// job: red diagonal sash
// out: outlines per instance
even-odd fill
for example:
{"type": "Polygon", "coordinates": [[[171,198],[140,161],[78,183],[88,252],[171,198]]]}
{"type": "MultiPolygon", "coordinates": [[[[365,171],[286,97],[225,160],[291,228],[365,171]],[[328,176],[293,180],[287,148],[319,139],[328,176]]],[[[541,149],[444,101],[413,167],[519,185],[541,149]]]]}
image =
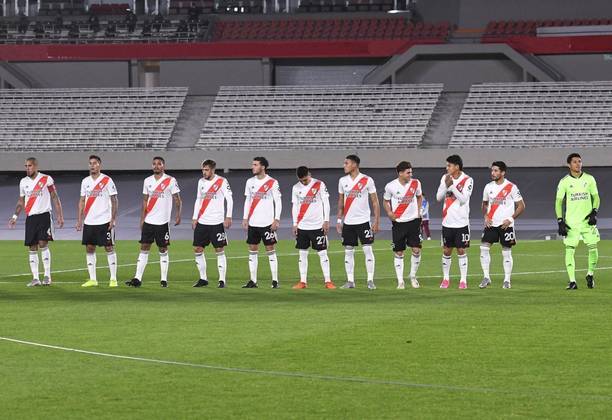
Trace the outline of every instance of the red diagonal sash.
{"type": "Polygon", "coordinates": [[[259,203],[261,199],[260,196],[262,193],[267,193],[267,192],[272,186],[275,181],[275,179],[271,178],[262,185],[257,192],[255,198],[253,198],[249,211],[248,218],[249,221],[255,209],[259,203]]]}
{"type": "Polygon", "coordinates": [[[368,176],[363,176],[352,188],[349,193],[349,197],[346,198],[344,209],[344,216],[346,217],[351,206],[358,193],[362,191],[365,187],[368,181],[368,176]]]}
{"type": "Polygon", "coordinates": [[[304,198],[304,202],[301,204],[297,219],[297,223],[299,224],[303,218],[311,203],[310,197],[312,198],[319,192],[321,181],[316,181],[305,196],[304,198]]]}
{"type": "MultiPolygon", "coordinates": [[[[449,207],[456,201],[456,197],[453,195],[454,196],[447,197],[445,201],[443,211],[442,213],[443,219],[446,217],[449,207]]],[[[466,182],[469,178],[468,176],[464,176],[466,177],[456,185],[457,190],[461,192],[466,182]]]]}
{"type": "Polygon", "coordinates": [[[223,182],[223,178],[218,178],[208,190],[205,195],[202,201],[199,211],[197,220],[199,220],[210,203],[213,194],[220,189],[223,182]]]}
{"type": "MultiPolygon", "coordinates": [[[[172,179],[170,176],[160,182],[154,191],[160,193],[164,191],[169,185],[172,179]]],[[[154,196],[149,198],[149,200],[147,204],[146,213],[147,214],[152,210],[156,203],[158,199],[157,195],[154,196]]]]}
{"type": "Polygon", "coordinates": [[[416,179],[413,179],[410,184],[408,190],[403,198],[402,203],[400,203],[393,213],[398,220],[402,216],[412,201],[416,193],[418,182],[416,179]]]}
{"type": "Polygon", "coordinates": [[[499,202],[503,201],[510,193],[514,185],[512,183],[508,183],[498,194],[494,199],[494,203],[492,203],[489,209],[487,216],[490,219],[492,219],[499,206],[499,202]]]}
{"type": "Polygon", "coordinates": [[[91,192],[91,194],[88,198],[84,209],[84,214],[86,217],[91,207],[94,203],[97,197],[98,196],[93,194],[95,193],[103,190],[109,181],[111,179],[107,176],[106,176],[98,182],[94,187],[91,192]]]}
{"type": "Polygon", "coordinates": [[[45,187],[48,180],[48,176],[44,175],[39,180],[31,192],[31,194],[27,201],[25,209],[26,215],[30,215],[29,214],[38,197],[38,194],[35,194],[40,191],[45,187]]]}

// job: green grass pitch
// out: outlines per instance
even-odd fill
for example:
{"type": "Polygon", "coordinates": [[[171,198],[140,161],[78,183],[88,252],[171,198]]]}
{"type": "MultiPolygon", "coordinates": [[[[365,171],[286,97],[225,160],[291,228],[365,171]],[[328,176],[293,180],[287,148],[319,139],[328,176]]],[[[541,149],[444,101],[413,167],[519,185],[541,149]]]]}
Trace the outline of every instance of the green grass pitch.
{"type": "MultiPolygon", "coordinates": [[[[365,289],[363,253],[356,253],[356,290],[324,290],[317,256],[311,252],[309,289],[291,290],[297,278],[297,257],[291,241],[278,244],[281,290],[269,289],[269,266],[262,252],[259,265],[259,290],[240,289],[247,278],[246,244],[237,240],[228,246],[228,289],[216,289],[216,264],[209,258],[209,278],[213,287],[195,290],[190,286],[198,278],[189,241],[176,241],[171,245],[170,288],[160,289],[157,256],[153,251],[141,289],[126,288],[122,283],[133,275],[138,245],[134,240],[118,243],[120,288],[107,288],[108,269],[98,267],[99,288],[81,289],[86,276],[83,246],[73,240],[52,243],[54,284],[51,288],[26,289],[28,268],[25,248],[17,241],[0,241],[0,379],[0,409],[4,418],[352,418],[609,418],[612,399],[612,241],[601,241],[596,290],[585,287],[586,250],[582,245],[577,252],[579,291],[567,292],[562,243],[555,241],[522,241],[514,250],[513,289],[501,290],[501,259],[498,245],[492,252],[493,288],[479,291],[480,271],[477,243],[470,248],[469,290],[458,291],[458,265],[453,257],[451,290],[440,290],[440,248],[436,240],[425,243],[420,271],[421,290],[397,290],[388,240],[375,242],[377,291],[365,289]],[[44,347],[5,340],[8,338],[52,346],[44,347]]],[[[330,244],[333,279],[338,286],[345,280],[341,244],[330,244]]],[[[105,253],[98,251],[98,266],[106,266],[105,253]]]]}

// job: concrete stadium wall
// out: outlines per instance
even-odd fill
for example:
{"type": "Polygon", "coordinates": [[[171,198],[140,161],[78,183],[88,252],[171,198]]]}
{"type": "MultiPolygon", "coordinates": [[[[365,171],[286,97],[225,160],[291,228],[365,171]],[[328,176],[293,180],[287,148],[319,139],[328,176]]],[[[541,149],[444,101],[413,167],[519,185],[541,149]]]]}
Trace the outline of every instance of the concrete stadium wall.
{"type": "Polygon", "coordinates": [[[14,66],[38,82],[42,87],[49,88],[94,88],[117,87],[129,87],[129,63],[125,61],[118,61],[116,62],[49,62],[27,63],[13,63],[14,66]]]}

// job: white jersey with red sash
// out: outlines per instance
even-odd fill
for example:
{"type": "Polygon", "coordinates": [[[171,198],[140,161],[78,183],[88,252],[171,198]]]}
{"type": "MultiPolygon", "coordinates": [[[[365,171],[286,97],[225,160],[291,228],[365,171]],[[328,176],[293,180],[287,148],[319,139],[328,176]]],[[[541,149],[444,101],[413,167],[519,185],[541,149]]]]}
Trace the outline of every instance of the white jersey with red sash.
{"type": "MultiPolygon", "coordinates": [[[[515,202],[521,201],[522,197],[520,192],[516,185],[507,180],[498,185],[494,180],[486,185],[483,192],[483,202],[488,202],[488,210],[487,215],[492,221],[492,226],[497,227],[503,224],[503,221],[507,219],[513,215],[515,210],[515,202]]],[[[514,226],[513,222],[510,226],[514,226]]]]}
{"type": "Polygon", "coordinates": [[[158,181],[153,175],[145,179],[143,186],[143,194],[148,196],[145,219],[145,223],[156,225],[163,225],[169,222],[171,217],[172,205],[173,200],[172,195],[181,191],[175,178],[164,173],[158,181]]]}
{"type": "Polygon", "coordinates": [[[110,222],[112,215],[111,196],[117,195],[116,186],[110,177],[104,174],[100,173],[98,177],[94,179],[90,176],[83,179],[81,185],[80,196],[85,198],[84,215],[84,224],[89,225],[102,225],[110,222]]]}
{"type": "Polygon", "coordinates": [[[457,179],[453,179],[450,187],[446,187],[445,180],[446,174],[442,177],[437,194],[438,201],[444,200],[442,215],[442,226],[449,228],[461,228],[469,225],[470,197],[473,190],[473,179],[463,172],[457,179]]]}
{"type": "Polygon", "coordinates": [[[193,216],[192,220],[197,220],[199,224],[208,225],[218,225],[224,222],[225,217],[231,218],[233,206],[233,198],[231,188],[226,178],[216,175],[210,180],[206,180],[205,178],[201,178],[198,183],[198,187],[193,216]],[[227,208],[224,206],[227,201],[227,208]]]}
{"type": "Polygon", "coordinates": [[[20,192],[20,196],[24,198],[25,214],[29,216],[51,212],[51,200],[50,193],[55,191],[54,179],[51,176],[38,172],[37,176],[33,179],[27,176],[21,179],[19,187],[20,192]]]}
{"type": "Polygon", "coordinates": [[[369,203],[369,194],[376,193],[376,189],[373,179],[360,172],[354,180],[349,174],[341,178],[340,177],[338,189],[339,193],[344,195],[344,224],[353,225],[357,225],[370,222],[371,214],[369,203]]]}
{"type": "Polygon", "coordinates": [[[401,184],[397,178],[387,184],[385,187],[383,199],[391,202],[391,208],[394,213],[397,222],[406,222],[411,221],[419,217],[419,209],[417,199],[418,196],[422,195],[421,185],[420,181],[416,179],[412,179],[404,185],[401,184]]]}
{"type": "Polygon", "coordinates": [[[274,220],[280,220],[282,206],[280,188],[277,180],[267,175],[263,178],[259,179],[255,176],[248,179],[245,186],[245,197],[246,197],[243,215],[243,219],[248,220],[249,226],[258,227],[266,227],[271,225],[274,220]]]}
{"type": "Polygon", "coordinates": [[[324,222],[329,222],[330,207],[329,202],[329,194],[326,185],[322,181],[312,178],[310,183],[307,186],[299,182],[294,185],[292,191],[292,202],[293,206],[292,211],[293,225],[302,230],[317,230],[322,228],[324,222]]]}

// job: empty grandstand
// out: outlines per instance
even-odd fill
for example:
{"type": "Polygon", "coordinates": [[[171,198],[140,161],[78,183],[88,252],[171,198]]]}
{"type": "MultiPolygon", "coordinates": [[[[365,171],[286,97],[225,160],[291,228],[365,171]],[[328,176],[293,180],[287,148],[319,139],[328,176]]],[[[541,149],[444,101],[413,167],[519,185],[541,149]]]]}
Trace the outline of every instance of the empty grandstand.
{"type": "Polygon", "coordinates": [[[449,147],[569,147],[612,146],[612,82],[579,82],[545,83],[502,83],[480,84],[472,86],[451,139],[449,147]]]}
{"type": "Polygon", "coordinates": [[[0,90],[0,150],[8,151],[13,150],[48,151],[81,150],[164,149],[170,138],[187,93],[187,88],[119,88],[115,89],[44,89],[0,90]]]}
{"type": "Polygon", "coordinates": [[[323,149],[338,148],[365,149],[405,147],[415,147],[420,144],[442,90],[442,84],[419,84],[411,85],[355,86],[288,86],[266,87],[222,87],[217,96],[200,138],[196,146],[204,149],[254,150],[264,148],[291,149],[323,149]]]}

